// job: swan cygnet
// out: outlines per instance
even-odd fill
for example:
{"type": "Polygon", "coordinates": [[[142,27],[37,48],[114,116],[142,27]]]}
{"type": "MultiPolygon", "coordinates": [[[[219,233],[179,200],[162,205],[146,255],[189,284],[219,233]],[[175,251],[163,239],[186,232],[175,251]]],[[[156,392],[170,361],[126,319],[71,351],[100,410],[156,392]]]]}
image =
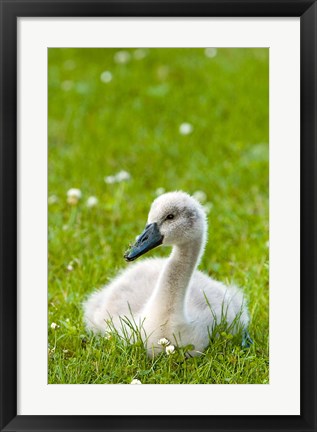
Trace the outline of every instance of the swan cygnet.
{"type": "Polygon", "coordinates": [[[252,341],[247,331],[249,316],[242,292],[234,286],[226,286],[196,269],[205,248],[207,233],[207,223],[205,211],[198,201],[186,193],[177,191],[166,193],[158,197],[152,204],[145,229],[124,257],[128,261],[133,261],[150,250],[160,245],[172,246],[172,252],[168,259],[150,258],[130,266],[122,272],[110,283],[90,296],[84,305],[84,317],[87,328],[96,333],[105,333],[112,326],[122,335],[133,337],[130,327],[124,323],[127,319],[137,325],[149,356],[153,356],[165,348],[157,342],[163,337],[176,346],[194,346],[193,350],[188,351],[190,355],[199,355],[208,346],[213,328],[225,318],[228,325],[234,325],[230,331],[235,332],[239,327],[243,329],[243,337],[242,346],[248,346],[252,341]]]}

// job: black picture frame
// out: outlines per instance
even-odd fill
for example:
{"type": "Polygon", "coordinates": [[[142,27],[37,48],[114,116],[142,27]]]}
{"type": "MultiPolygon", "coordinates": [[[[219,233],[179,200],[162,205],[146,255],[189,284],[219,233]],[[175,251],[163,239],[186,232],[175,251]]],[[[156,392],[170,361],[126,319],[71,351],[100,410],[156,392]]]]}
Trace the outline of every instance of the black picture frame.
{"type": "Polygon", "coordinates": [[[316,354],[317,350],[316,325],[317,308],[316,275],[316,211],[317,199],[316,166],[317,148],[316,144],[317,126],[317,6],[316,1],[298,0],[162,0],[158,1],[122,0],[68,0],[62,1],[0,0],[1,10],[1,153],[0,158],[1,164],[0,177],[1,181],[0,206],[1,211],[0,238],[1,323],[0,418],[1,431],[110,431],[137,430],[174,431],[178,430],[247,431],[316,431],[317,417],[316,354]],[[144,17],[168,16],[195,17],[201,16],[230,17],[300,17],[300,38],[301,58],[300,62],[301,84],[301,174],[300,178],[301,204],[300,214],[301,218],[301,285],[300,289],[301,303],[301,383],[300,387],[301,411],[299,416],[167,416],[148,416],[29,416],[17,415],[17,221],[17,17],[53,17],[127,16],[144,17]]]}

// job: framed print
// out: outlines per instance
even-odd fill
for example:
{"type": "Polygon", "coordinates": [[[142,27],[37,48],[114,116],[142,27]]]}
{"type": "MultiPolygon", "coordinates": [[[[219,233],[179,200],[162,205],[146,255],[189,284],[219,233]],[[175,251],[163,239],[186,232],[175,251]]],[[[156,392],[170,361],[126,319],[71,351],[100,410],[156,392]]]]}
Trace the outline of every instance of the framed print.
{"type": "Polygon", "coordinates": [[[71,1],[61,2],[43,1],[1,1],[1,303],[1,430],[177,430],[316,430],[316,353],[315,238],[316,54],[316,1],[257,2],[108,2],[71,1]]]}

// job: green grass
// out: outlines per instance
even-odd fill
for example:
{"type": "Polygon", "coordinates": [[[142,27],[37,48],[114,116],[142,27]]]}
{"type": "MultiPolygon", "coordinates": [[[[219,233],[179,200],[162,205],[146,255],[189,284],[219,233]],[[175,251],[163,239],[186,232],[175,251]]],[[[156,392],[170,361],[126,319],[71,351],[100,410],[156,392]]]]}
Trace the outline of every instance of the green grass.
{"type": "MultiPolygon", "coordinates": [[[[148,49],[144,59],[135,59],[134,50],[130,49],[131,58],[125,65],[114,62],[115,49],[49,49],[49,196],[56,195],[58,201],[49,205],[48,343],[49,383],[130,383],[135,377],[145,383],[268,383],[268,320],[269,316],[268,273],[268,49],[219,49],[213,58],[206,57],[203,49],[148,49]],[[92,336],[86,332],[83,324],[82,303],[93,290],[109,282],[119,269],[127,267],[122,255],[129,244],[144,227],[149,207],[159,186],[167,191],[180,189],[192,193],[203,190],[212,206],[209,216],[209,240],[200,268],[211,276],[226,283],[233,282],[242,287],[248,300],[251,317],[250,332],[255,344],[249,349],[242,351],[239,338],[225,331],[214,338],[202,357],[186,359],[182,351],[170,356],[162,355],[154,360],[147,358],[141,343],[126,346],[115,333],[110,339],[92,336]],[[103,178],[126,169],[131,175],[130,181],[107,185],[103,178]],[[76,206],[68,205],[66,194],[69,188],[80,188],[82,197],[76,206]],[[181,136],[178,128],[183,121],[193,125],[193,133],[181,136]],[[99,204],[89,209],[85,203],[89,196],[97,196],[99,204]],[[113,79],[106,84],[100,78],[103,71],[110,71],[113,79]],[[57,323],[59,328],[51,329],[51,322],[57,323]],[[71,263],[73,271],[66,270],[71,263]]],[[[153,256],[168,256],[169,249],[160,248],[149,253],[153,256]]]]}

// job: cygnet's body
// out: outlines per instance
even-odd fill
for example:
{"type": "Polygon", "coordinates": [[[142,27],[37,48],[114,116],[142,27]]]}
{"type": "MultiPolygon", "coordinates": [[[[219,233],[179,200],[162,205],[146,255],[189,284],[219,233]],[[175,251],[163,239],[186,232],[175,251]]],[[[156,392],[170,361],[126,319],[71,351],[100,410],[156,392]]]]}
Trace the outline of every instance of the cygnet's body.
{"type": "Polygon", "coordinates": [[[155,355],[164,348],[157,342],[163,338],[178,346],[195,346],[190,352],[191,356],[199,354],[208,346],[213,328],[225,319],[229,325],[235,323],[231,331],[236,331],[240,324],[246,331],[248,324],[248,315],[242,292],[233,286],[228,287],[212,279],[196,269],[205,247],[207,230],[206,216],[202,206],[193,198],[183,192],[172,192],[160,196],[152,204],[145,230],[138,238],[135,244],[125,257],[129,262],[160,244],[174,246],[169,259],[147,259],[129,267],[116,277],[111,283],[92,295],[84,305],[86,326],[96,332],[106,332],[109,328],[109,319],[119,333],[130,336],[132,342],[134,332],[123,322],[128,320],[137,327],[150,355],[155,355]]]}

